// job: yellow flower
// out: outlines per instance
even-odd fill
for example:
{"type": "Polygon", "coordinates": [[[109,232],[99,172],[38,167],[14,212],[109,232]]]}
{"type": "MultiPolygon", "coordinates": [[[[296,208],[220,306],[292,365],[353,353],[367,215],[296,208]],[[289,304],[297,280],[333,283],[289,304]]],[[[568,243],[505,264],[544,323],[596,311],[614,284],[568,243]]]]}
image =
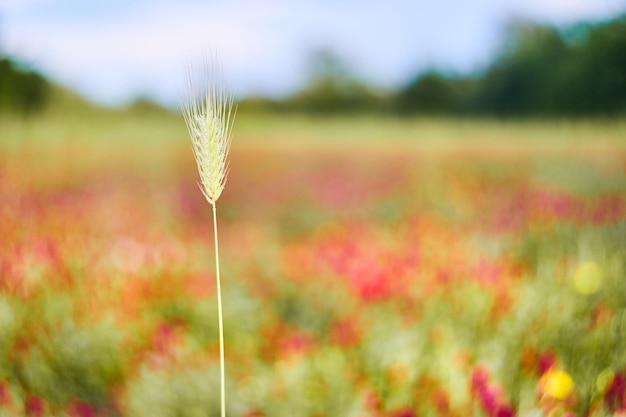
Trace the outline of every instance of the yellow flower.
{"type": "Polygon", "coordinates": [[[554,369],[550,369],[540,378],[539,384],[542,392],[546,395],[553,398],[561,400],[566,398],[574,391],[574,383],[571,377],[567,372],[554,369]]]}

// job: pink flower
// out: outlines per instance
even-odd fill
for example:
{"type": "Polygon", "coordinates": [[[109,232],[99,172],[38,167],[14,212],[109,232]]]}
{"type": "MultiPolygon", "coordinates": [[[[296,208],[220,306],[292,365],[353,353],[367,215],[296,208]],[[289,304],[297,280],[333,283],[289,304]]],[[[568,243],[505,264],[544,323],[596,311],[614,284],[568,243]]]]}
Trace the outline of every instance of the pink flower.
{"type": "Polygon", "coordinates": [[[515,417],[515,410],[509,405],[506,402],[503,390],[500,386],[489,381],[490,377],[487,369],[479,366],[472,371],[471,378],[471,389],[474,395],[476,395],[482,408],[489,417],[515,417]]]}
{"type": "Polygon", "coordinates": [[[470,381],[471,379],[471,387],[473,391],[477,391],[481,389],[486,386],[488,382],[490,377],[489,372],[485,367],[479,366],[472,370],[471,376],[470,381]]]}
{"type": "Polygon", "coordinates": [[[169,351],[170,347],[175,341],[176,336],[174,328],[168,323],[161,323],[158,327],[155,335],[153,341],[154,350],[160,354],[165,354],[169,351]]]}
{"type": "Polygon", "coordinates": [[[149,356],[150,362],[153,366],[158,367],[165,365],[176,358],[176,348],[183,339],[184,336],[180,329],[171,324],[166,322],[163,322],[158,325],[152,338],[151,352],[149,352],[149,356]]]}
{"type": "Polygon", "coordinates": [[[489,384],[482,387],[478,390],[478,396],[480,401],[483,408],[489,416],[496,416],[502,402],[502,393],[499,387],[489,384]]]}
{"type": "Polygon", "coordinates": [[[540,213],[546,216],[552,216],[563,219],[568,219],[573,217],[576,213],[580,212],[580,208],[578,202],[570,195],[564,192],[557,190],[540,190],[531,194],[533,204],[540,213]]]}
{"type": "Polygon", "coordinates": [[[480,259],[472,268],[472,272],[476,279],[482,282],[489,283],[497,282],[501,277],[503,272],[501,267],[495,262],[487,259],[480,259]]]}

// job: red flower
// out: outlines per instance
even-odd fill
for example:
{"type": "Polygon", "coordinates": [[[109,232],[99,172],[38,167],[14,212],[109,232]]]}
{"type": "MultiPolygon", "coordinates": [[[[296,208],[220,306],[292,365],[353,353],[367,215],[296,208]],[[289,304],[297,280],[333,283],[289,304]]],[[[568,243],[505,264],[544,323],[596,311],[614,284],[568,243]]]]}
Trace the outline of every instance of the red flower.
{"type": "Polygon", "coordinates": [[[440,387],[433,392],[431,398],[439,414],[445,415],[449,414],[450,410],[450,401],[448,392],[444,388],[440,387]]]}
{"type": "Polygon", "coordinates": [[[313,348],[314,340],[312,336],[304,332],[298,331],[293,332],[293,333],[285,335],[282,339],[280,343],[280,350],[283,357],[289,357],[292,355],[306,354],[308,352],[313,348]]]}
{"type": "Polygon", "coordinates": [[[265,415],[264,414],[260,409],[256,408],[253,407],[245,411],[243,415],[245,417],[262,417],[265,415]]]}
{"type": "Polygon", "coordinates": [[[0,383],[0,408],[6,407],[12,403],[12,399],[9,382],[5,381],[4,381],[0,383]]]}
{"type": "Polygon", "coordinates": [[[494,416],[499,417],[515,417],[515,411],[511,406],[507,405],[502,405],[497,411],[496,415],[494,416]]]}
{"type": "Polygon", "coordinates": [[[382,410],[382,400],[376,391],[371,391],[366,394],[364,401],[364,405],[366,409],[370,411],[374,411],[378,412],[382,410]]]}
{"type": "Polygon", "coordinates": [[[27,397],[25,401],[25,412],[27,416],[32,417],[41,417],[44,412],[44,402],[40,397],[35,395],[30,395],[32,396],[27,397]]]}
{"type": "Polygon", "coordinates": [[[72,417],[96,417],[97,414],[92,405],[86,402],[77,400],[72,402],[69,409],[69,415],[72,417]]]}
{"type": "Polygon", "coordinates": [[[537,360],[537,371],[540,376],[544,374],[555,365],[556,361],[556,356],[553,352],[547,351],[540,354],[537,360]]]}
{"type": "Polygon", "coordinates": [[[408,406],[404,407],[402,407],[395,410],[390,411],[388,415],[390,417],[416,417],[416,414],[412,408],[408,406]]]}
{"type": "Polygon", "coordinates": [[[338,345],[342,347],[348,347],[356,345],[359,341],[360,337],[359,332],[356,326],[352,320],[348,319],[346,319],[335,322],[331,330],[330,335],[330,341],[334,344],[338,345]]]}
{"type": "Polygon", "coordinates": [[[626,391],[626,376],[621,372],[615,374],[604,395],[604,401],[607,408],[612,412],[620,410],[624,410],[625,406],[624,402],[626,391]]]}

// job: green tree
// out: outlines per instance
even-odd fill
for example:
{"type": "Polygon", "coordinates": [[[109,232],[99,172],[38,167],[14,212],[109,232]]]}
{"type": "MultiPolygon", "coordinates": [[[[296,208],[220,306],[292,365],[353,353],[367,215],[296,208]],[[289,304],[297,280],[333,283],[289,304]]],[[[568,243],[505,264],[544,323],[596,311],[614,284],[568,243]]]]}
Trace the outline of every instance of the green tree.
{"type": "Polygon", "coordinates": [[[357,79],[335,53],[324,49],[314,53],[311,60],[312,76],[309,85],[289,99],[286,105],[292,108],[312,113],[348,113],[360,111],[375,111],[381,109],[382,97],[374,92],[371,88],[357,79]]]}
{"type": "Polygon", "coordinates": [[[395,104],[395,110],[402,114],[418,113],[431,115],[454,114],[464,114],[473,112],[472,100],[475,95],[477,83],[474,78],[456,78],[448,77],[438,72],[431,70],[420,76],[396,95],[395,104]]]}
{"type": "Polygon", "coordinates": [[[526,23],[513,25],[505,47],[504,52],[495,62],[483,77],[481,90],[476,100],[477,107],[482,111],[493,114],[502,115],[548,115],[559,113],[560,76],[567,67],[569,51],[559,32],[555,28],[526,23]]]}
{"type": "Polygon", "coordinates": [[[36,72],[23,69],[11,59],[7,57],[0,57],[0,112],[5,112],[16,113],[24,115],[29,115],[43,108],[47,100],[50,86],[46,79],[36,72]]]}
{"type": "Polygon", "coordinates": [[[566,82],[562,83],[562,105],[564,109],[573,114],[596,114],[613,115],[626,113],[626,16],[609,23],[589,28],[587,32],[585,41],[573,47],[568,71],[563,78],[566,82]]]}

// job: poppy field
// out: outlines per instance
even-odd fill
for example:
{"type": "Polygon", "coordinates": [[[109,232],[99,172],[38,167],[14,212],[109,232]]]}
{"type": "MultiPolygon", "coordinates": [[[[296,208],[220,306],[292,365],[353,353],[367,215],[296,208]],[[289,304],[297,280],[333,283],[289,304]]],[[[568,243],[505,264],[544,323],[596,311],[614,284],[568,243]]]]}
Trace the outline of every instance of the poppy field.
{"type": "MultiPolygon", "coordinates": [[[[623,123],[527,123],[436,121],[308,120],[246,120],[241,114],[233,138],[229,179],[218,206],[226,367],[227,415],[248,417],[589,416],[626,415],[626,137],[623,123]]],[[[0,416],[110,416],[191,417],[219,415],[219,352],[211,210],[197,186],[197,172],[182,118],[128,120],[121,117],[111,120],[10,122],[0,134],[0,416]]]]}

